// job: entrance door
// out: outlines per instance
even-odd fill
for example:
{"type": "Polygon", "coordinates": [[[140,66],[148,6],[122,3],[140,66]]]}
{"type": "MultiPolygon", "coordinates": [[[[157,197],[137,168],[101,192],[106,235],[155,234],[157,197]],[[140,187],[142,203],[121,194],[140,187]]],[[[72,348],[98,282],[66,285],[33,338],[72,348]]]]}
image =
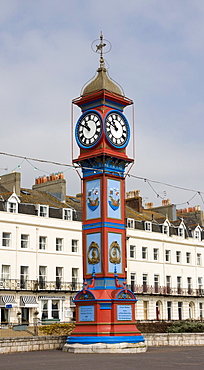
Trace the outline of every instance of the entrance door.
{"type": "Polygon", "coordinates": [[[156,319],[157,321],[160,320],[160,313],[159,304],[160,303],[156,302],[156,319]]]}
{"type": "Polygon", "coordinates": [[[24,308],[21,309],[22,324],[23,323],[29,323],[29,308],[24,307],[24,308]]]}
{"type": "Polygon", "coordinates": [[[4,308],[1,308],[1,324],[8,324],[8,309],[4,308]]]}

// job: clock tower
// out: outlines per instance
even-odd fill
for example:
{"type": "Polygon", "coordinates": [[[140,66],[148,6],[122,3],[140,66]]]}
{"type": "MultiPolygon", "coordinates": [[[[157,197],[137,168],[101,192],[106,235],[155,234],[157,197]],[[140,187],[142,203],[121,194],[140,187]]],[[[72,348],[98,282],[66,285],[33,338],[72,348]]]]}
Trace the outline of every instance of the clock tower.
{"type": "Polygon", "coordinates": [[[72,333],[67,340],[68,345],[77,343],[81,345],[103,343],[110,345],[118,343],[127,343],[131,344],[144,342],[144,338],[138,330],[135,323],[135,305],[137,300],[133,292],[126,287],[126,237],[125,214],[125,170],[134,161],[126,155],[126,149],[131,135],[129,123],[123,112],[124,108],[132,104],[132,100],[125,97],[121,88],[108,76],[103,57],[103,50],[108,43],[101,34],[96,50],[100,53],[100,64],[95,78],[85,86],[80,97],[73,100],[74,104],[81,108],[82,113],[76,124],[75,133],[76,141],[80,149],[80,154],[73,162],[81,168],[83,176],[83,267],[84,287],[75,297],[74,301],[76,305],[76,326],[72,333]]]}

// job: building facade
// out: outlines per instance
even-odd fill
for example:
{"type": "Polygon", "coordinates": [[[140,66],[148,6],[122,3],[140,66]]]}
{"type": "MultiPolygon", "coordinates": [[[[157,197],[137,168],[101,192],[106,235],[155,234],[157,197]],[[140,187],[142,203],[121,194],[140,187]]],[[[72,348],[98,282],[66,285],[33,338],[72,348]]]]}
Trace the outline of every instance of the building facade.
{"type": "MultiPolygon", "coordinates": [[[[1,176],[0,185],[0,304],[0,325],[11,323],[26,322],[33,323],[36,318],[43,322],[51,322],[55,321],[68,322],[74,320],[74,305],[72,301],[77,292],[83,287],[82,248],[81,197],[67,197],[65,180],[58,175],[53,177],[38,179],[32,189],[21,188],[20,181],[20,174],[13,173],[1,176]]],[[[167,211],[165,204],[157,209],[152,207],[147,209],[142,207],[142,200],[137,191],[128,194],[126,201],[127,231],[126,245],[127,263],[127,283],[136,295],[138,300],[136,307],[136,320],[178,320],[189,319],[198,320],[203,319],[204,305],[203,272],[204,254],[203,214],[198,207],[177,212],[170,204],[167,211]]]]}
{"type": "Polygon", "coordinates": [[[73,319],[74,306],[72,300],[76,293],[81,288],[82,276],[82,256],[81,225],[79,207],[80,199],[73,197],[66,197],[61,190],[65,180],[55,176],[55,179],[40,179],[40,183],[35,185],[34,190],[23,189],[17,184],[16,177],[20,180],[20,173],[2,176],[5,185],[0,185],[1,196],[0,205],[0,233],[1,237],[0,250],[0,267],[1,271],[0,288],[0,314],[1,323],[33,322],[36,317],[41,321],[51,322],[56,321],[69,321],[73,319]],[[15,189],[12,193],[6,186],[15,189]],[[44,190],[35,190],[37,188],[43,187],[44,190]],[[51,193],[54,187],[56,191],[51,193]]]}
{"type": "MultiPolygon", "coordinates": [[[[138,300],[136,307],[136,317],[140,320],[198,320],[203,319],[204,299],[203,281],[204,243],[202,226],[195,222],[195,213],[200,219],[200,224],[203,219],[202,212],[198,207],[197,213],[194,208],[184,214],[180,213],[171,212],[172,220],[166,219],[166,205],[159,207],[160,212],[163,211],[164,215],[154,211],[157,209],[141,209],[139,212],[128,207],[127,212],[131,217],[127,219],[127,250],[128,270],[127,275],[128,283],[137,296],[138,300]]],[[[136,198],[133,197],[132,200],[134,204],[136,198]]]]}

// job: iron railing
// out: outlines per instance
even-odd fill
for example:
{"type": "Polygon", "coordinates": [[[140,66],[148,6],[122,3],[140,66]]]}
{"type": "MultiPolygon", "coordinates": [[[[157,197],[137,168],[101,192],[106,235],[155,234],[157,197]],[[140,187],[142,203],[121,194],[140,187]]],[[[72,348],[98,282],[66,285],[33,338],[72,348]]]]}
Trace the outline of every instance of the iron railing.
{"type": "Polygon", "coordinates": [[[83,285],[82,283],[79,283],[75,281],[73,282],[67,282],[61,281],[57,278],[56,281],[46,281],[45,279],[33,280],[11,279],[1,279],[0,282],[0,290],[6,291],[4,290],[25,291],[51,291],[76,292],[82,289],[83,285]]]}
{"type": "Polygon", "coordinates": [[[156,286],[144,285],[140,285],[132,284],[127,287],[132,291],[137,294],[149,294],[156,295],[185,296],[199,296],[203,297],[204,295],[204,289],[198,288],[200,289],[184,288],[179,287],[177,288],[173,288],[169,286],[160,286],[154,285],[156,286]]]}

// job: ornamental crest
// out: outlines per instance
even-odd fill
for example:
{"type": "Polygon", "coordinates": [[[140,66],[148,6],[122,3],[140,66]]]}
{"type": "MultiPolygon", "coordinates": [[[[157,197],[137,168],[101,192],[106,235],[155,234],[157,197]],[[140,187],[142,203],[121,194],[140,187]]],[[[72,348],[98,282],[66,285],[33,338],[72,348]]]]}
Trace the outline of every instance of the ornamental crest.
{"type": "Polygon", "coordinates": [[[121,262],[121,252],[120,247],[117,241],[113,241],[110,246],[109,253],[109,261],[114,264],[120,264],[121,262]]]}
{"type": "Polygon", "coordinates": [[[81,294],[78,299],[81,300],[89,300],[93,299],[93,296],[89,293],[84,293],[86,294],[81,294]]]}
{"type": "Polygon", "coordinates": [[[93,241],[90,245],[88,249],[87,255],[88,259],[88,263],[94,265],[100,262],[100,250],[99,245],[95,242],[93,241]]]}
{"type": "Polygon", "coordinates": [[[118,189],[114,188],[111,188],[109,192],[109,196],[110,200],[108,202],[110,206],[114,211],[118,209],[120,204],[119,194],[120,194],[118,189]]]}
{"type": "Polygon", "coordinates": [[[99,205],[100,201],[99,200],[99,192],[97,186],[96,188],[92,188],[92,189],[88,191],[87,198],[87,204],[90,210],[93,211],[97,209],[99,205]]]}

